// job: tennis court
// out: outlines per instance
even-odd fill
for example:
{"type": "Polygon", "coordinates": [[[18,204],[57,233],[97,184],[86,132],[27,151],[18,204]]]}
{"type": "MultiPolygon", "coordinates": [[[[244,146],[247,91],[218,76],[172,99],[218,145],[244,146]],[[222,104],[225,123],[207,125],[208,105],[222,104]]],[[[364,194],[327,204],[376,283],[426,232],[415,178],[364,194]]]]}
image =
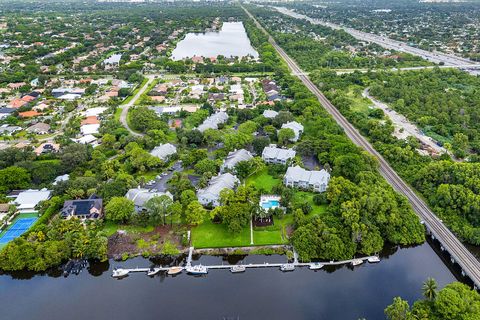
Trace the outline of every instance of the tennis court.
{"type": "Polygon", "coordinates": [[[0,238],[0,244],[5,244],[13,240],[18,237],[24,233],[34,224],[37,219],[36,217],[30,217],[28,218],[20,218],[13,223],[5,232],[0,238]]]}

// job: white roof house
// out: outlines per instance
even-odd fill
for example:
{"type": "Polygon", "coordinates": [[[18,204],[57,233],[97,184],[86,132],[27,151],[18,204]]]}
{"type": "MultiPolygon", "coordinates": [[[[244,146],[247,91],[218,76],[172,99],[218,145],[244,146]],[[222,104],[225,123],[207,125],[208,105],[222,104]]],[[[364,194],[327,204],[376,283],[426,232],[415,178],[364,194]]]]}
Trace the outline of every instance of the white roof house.
{"type": "Polygon", "coordinates": [[[62,95],[58,97],[58,99],[65,100],[73,101],[74,100],[81,98],[81,96],[80,94],[68,93],[63,95],[62,95]]]}
{"type": "Polygon", "coordinates": [[[235,176],[229,173],[225,173],[211,178],[208,185],[205,189],[201,189],[197,191],[198,200],[202,205],[206,205],[211,204],[212,206],[216,206],[220,205],[219,201],[221,191],[225,189],[235,189],[236,185],[240,183],[239,179],[235,176]]]}
{"type": "Polygon", "coordinates": [[[268,110],[264,110],[263,115],[266,118],[270,119],[274,119],[278,114],[278,112],[273,110],[267,109],[268,110]]]}
{"type": "Polygon", "coordinates": [[[132,189],[128,190],[127,194],[124,196],[128,199],[133,201],[135,206],[135,211],[139,212],[145,209],[145,203],[152,198],[156,196],[160,196],[165,195],[169,197],[169,198],[173,200],[173,195],[169,192],[152,192],[151,190],[142,188],[138,187],[140,188],[132,189]]]}
{"type": "Polygon", "coordinates": [[[95,134],[99,132],[100,124],[87,124],[80,127],[80,132],[81,130],[82,135],[90,135],[95,134]]]}
{"type": "Polygon", "coordinates": [[[168,143],[157,146],[149,153],[152,155],[159,158],[164,161],[169,157],[172,155],[176,154],[177,150],[175,146],[169,143],[168,143]]]}
{"type": "Polygon", "coordinates": [[[330,175],[327,171],[323,169],[319,171],[308,171],[298,166],[289,167],[284,177],[284,185],[291,187],[299,187],[297,188],[312,190],[316,192],[325,192],[327,188],[330,179],[330,175]]]}
{"type": "Polygon", "coordinates": [[[266,163],[279,164],[286,164],[289,160],[294,158],[296,154],[296,152],[292,149],[287,149],[277,148],[276,144],[272,144],[266,147],[265,147],[262,153],[262,158],[266,163]]]}
{"type": "Polygon", "coordinates": [[[68,181],[69,179],[69,174],[66,174],[58,176],[53,180],[55,181],[51,184],[55,186],[56,185],[61,182],[68,181]]]}
{"type": "Polygon", "coordinates": [[[82,144],[89,144],[94,146],[94,148],[97,144],[97,140],[99,140],[94,136],[90,134],[86,135],[81,137],[82,138],[76,139],[72,139],[72,141],[82,144]]]}
{"type": "Polygon", "coordinates": [[[292,139],[290,139],[294,142],[298,141],[298,138],[299,140],[301,134],[303,133],[304,129],[303,125],[295,121],[291,121],[293,122],[289,122],[282,124],[281,128],[283,129],[284,128],[292,129],[294,131],[295,135],[296,136],[292,139]]]}
{"type": "Polygon", "coordinates": [[[228,169],[232,170],[239,162],[243,161],[247,161],[253,158],[253,157],[250,152],[244,149],[240,149],[229,153],[225,159],[220,169],[222,173],[223,171],[228,169]]]}
{"type": "Polygon", "coordinates": [[[103,64],[116,65],[118,65],[120,62],[122,55],[123,54],[113,54],[108,58],[103,61],[103,64]]]}
{"type": "Polygon", "coordinates": [[[83,114],[83,115],[87,117],[92,116],[97,116],[101,114],[108,109],[105,107],[94,107],[96,108],[91,108],[84,111],[83,114]]]}
{"type": "Polygon", "coordinates": [[[210,116],[200,125],[199,125],[197,129],[201,132],[203,132],[208,129],[218,129],[218,125],[227,121],[229,117],[227,113],[222,111],[220,111],[210,116]]]}
{"type": "Polygon", "coordinates": [[[40,190],[31,189],[20,192],[15,200],[13,201],[17,208],[21,212],[36,212],[35,207],[42,201],[48,200],[51,195],[51,191],[44,188],[40,190]]]}

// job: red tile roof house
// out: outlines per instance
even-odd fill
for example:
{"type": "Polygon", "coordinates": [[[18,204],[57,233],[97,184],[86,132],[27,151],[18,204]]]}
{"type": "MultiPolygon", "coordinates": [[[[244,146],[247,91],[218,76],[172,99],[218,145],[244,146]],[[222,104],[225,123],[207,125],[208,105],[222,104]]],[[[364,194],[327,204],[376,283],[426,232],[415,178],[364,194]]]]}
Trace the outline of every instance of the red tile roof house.
{"type": "Polygon", "coordinates": [[[41,115],[41,113],[31,110],[33,111],[20,112],[19,115],[20,117],[25,118],[30,118],[35,117],[41,115]]]}
{"type": "Polygon", "coordinates": [[[16,90],[26,85],[26,83],[24,82],[21,82],[17,83],[10,83],[6,86],[11,89],[16,90]]]}
{"type": "Polygon", "coordinates": [[[22,107],[28,103],[22,99],[16,98],[9,103],[9,107],[16,109],[22,107]]]}
{"type": "Polygon", "coordinates": [[[82,119],[81,125],[84,126],[82,125],[96,124],[100,124],[100,122],[96,116],[90,116],[86,117],[83,121],[82,119]]]}

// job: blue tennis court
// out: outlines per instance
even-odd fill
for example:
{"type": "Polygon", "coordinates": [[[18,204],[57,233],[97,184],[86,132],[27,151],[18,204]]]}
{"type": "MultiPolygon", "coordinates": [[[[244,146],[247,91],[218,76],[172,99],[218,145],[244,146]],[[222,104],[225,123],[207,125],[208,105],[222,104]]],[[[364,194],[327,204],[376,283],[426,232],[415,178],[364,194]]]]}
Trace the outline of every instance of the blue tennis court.
{"type": "Polygon", "coordinates": [[[21,218],[17,220],[14,224],[10,226],[0,239],[0,244],[5,244],[13,240],[18,237],[24,233],[34,224],[37,219],[36,217],[31,217],[33,218],[21,218]]]}

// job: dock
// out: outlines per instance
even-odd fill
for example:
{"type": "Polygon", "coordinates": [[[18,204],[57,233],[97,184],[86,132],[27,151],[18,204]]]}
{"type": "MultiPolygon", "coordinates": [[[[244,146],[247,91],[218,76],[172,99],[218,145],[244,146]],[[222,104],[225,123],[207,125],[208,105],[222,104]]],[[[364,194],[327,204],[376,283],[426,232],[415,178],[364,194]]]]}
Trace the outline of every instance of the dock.
{"type": "MultiPolygon", "coordinates": [[[[307,262],[303,263],[298,261],[298,256],[294,250],[294,262],[289,264],[296,268],[307,267],[311,267],[312,265],[320,263],[324,266],[329,266],[352,265],[361,260],[362,263],[367,262],[370,258],[379,257],[377,256],[369,256],[340,261],[318,262],[317,263],[307,262]]],[[[288,263],[271,263],[265,262],[263,263],[255,263],[243,264],[241,265],[247,269],[264,268],[276,268],[278,269],[288,263]]],[[[223,264],[221,265],[205,265],[204,267],[208,270],[213,270],[230,269],[235,265],[223,264]]],[[[179,266],[183,271],[192,266],[192,257],[194,249],[193,247],[190,247],[186,263],[184,267],[179,266]]],[[[147,273],[151,268],[137,268],[131,269],[121,269],[127,271],[127,273],[142,272],[147,273]]],[[[171,267],[155,267],[160,271],[168,271],[171,267]]]]}

